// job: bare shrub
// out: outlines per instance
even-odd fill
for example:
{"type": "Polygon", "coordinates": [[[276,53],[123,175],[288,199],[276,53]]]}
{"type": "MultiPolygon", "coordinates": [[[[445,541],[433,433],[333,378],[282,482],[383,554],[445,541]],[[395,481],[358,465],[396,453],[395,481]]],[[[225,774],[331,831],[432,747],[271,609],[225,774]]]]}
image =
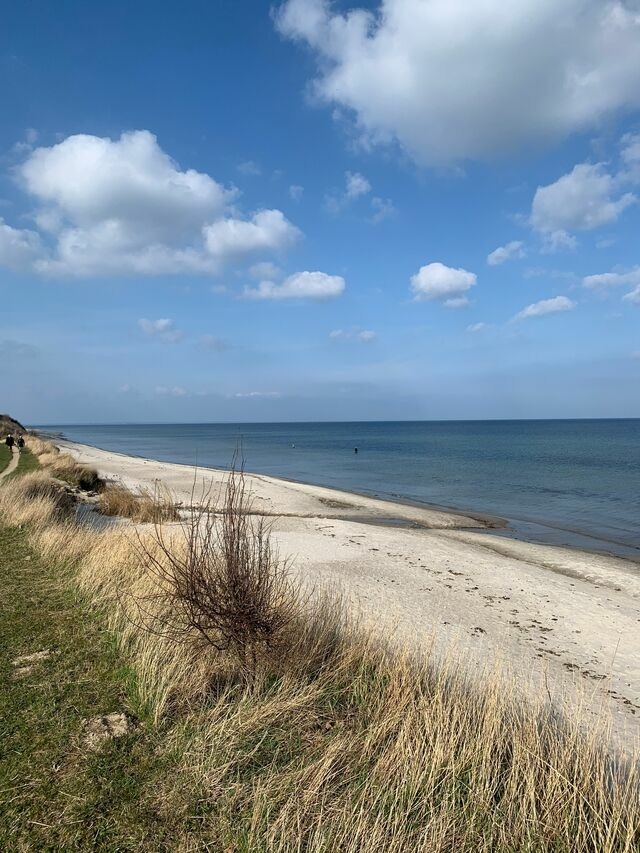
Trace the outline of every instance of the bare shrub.
{"type": "MultiPolygon", "coordinates": [[[[198,636],[206,645],[236,654],[245,673],[252,681],[261,652],[275,650],[298,612],[299,587],[292,581],[286,561],[282,561],[272,547],[269,526],[263,517],[252,517],[243,473],[232,470],[227,478],[223,512],[219,517],[209,511],[208,502],[192,509],[189,519],[181,525],[182,547],[176,547],[175,536],[168,538],[161,525],[156,523],[153,548],[140,537],[140,551],[144,567],[156,580],[159,591],[154,598],[165,599],[161,618],[154,617],[151,629],[176,639],[198,636]]],[[[140,612],[147,616],[152,612],[146,602],[140,602],[140,612]]]]}
{"type": "Polygon", "coordinates": [[[117,516],[129,518],[138,523],[159,523],[165,521],[178,521],[180,516],[169,494],[156,487],[154,494],[141,488],[136,491],[131,490],[120,484],[107,484],[100,494],[98,501],[98,508],[102,514],[110,516],[117,516]]]}

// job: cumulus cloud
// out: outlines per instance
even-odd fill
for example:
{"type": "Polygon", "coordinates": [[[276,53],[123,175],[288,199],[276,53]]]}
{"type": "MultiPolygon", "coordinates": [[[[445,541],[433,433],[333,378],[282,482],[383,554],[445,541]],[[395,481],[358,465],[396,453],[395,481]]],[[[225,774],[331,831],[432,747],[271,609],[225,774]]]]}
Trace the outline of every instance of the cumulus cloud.
{"type": "Polygon", "coordinates": [[[248,298],[260,300],[303,299],[324,300],[340,296],[345,290],[345,280],[340,276],[334,276],[318,271],[302,271],[289,276],[280,284],[268,280],[260,282],[257,288],[246,288],[244,294],[248,298]]]}
{"type": "Polygon", "coordinates": [[[524,258],[526,254],[523,241],[514,240],[503,246],[499,247],[490,253],[487,257],[487,264],[494,266],[500,265],[511,259],[519,259],[524,258]]]}
{"type": "Polygon", "coordinates": [[[300,238],[301,233],[284,215],[280,210],[259,210],[249,221],[232,218],[224,219],[203,228],[206,246],[212,257],[221,259],[238,258],[257,252],[283,250],[293,245],[300,238]]]}
{"type": "Polygon", "coordinates": [[[163,318],[152,320],[145,318],[138,319],[138,325],[144,334],[157,338],[166,343],[177,343],[184,337],[184,333],[174,325],[174,321],[168,318],[163,318]]]}
{"type": "Polygon", "coordinates": [[[623,299],[627,301],[631,302],[635,304],[640,304],[640,283],[635,288],[624,296],[623,299]]]}
{"type": "Polygon", "coordinates": [[[212,274],[243,254],[258,250],[273,251],[288,247],[301,233],[277,210],[260,210],[248,220],[227,216],[238,192],[223,186],[208,175],[191,169],[182,170],[160,147],[154,135],[147,131],[128,131],[115,140],[83,134],[71,136],[56,145],[30,150],[15,171],[15,179],[36,205],[30,216],[40,231],[14,228],[0,221],[0,264],[18,269],[31,270],[45,275],[90,277],[112,275],[212,274]]]}
{"type": "Polygon", "coordinates": [[[483,322],[476,322],[478,323],[471,324],[467,326],[467,331],[473,333],[477,333],[486,329],[487,328],[487,324],[483,322]]]}
{"type": "Polygon", "coordinates": [[[600,164],[582,163],[575,166],[572,171],[562,176],[550,185],[538,187],[533,200],[530,221],[535,229],[557,240],[560,234],[563,238],[568,232],[591,230],[615,222],[621,213],[637,199],[632,193],[619,194],[617,180],[600,164]]]}
{"type": "Polygon", "coordinates": [[[640,104],[640,20],[635,3],[624,0],[528,0],[507,4],[500,0],[471,3],[466,0],[383,0],[374,12],[360,7],[342,14],[327,0],[286,0],[276,14],[276,26],[283,35],[306,44],[318,60],[318,74],[312,85],[317,101],[335,106],[352,118],[364,144],[397,142],[420,163],[429,164],[492,156],[496,153],[541,141],[553,140],[592,126],[614,112],[640,104]]]}
{"type": "Polygon", "coordinates": [[[358,343],[370,343],[375,340],[377,336],[376,332],[372,330],[362,329],[357,327],[349,329],[340,329],[332,330],[329,334],[329,339],[336,341],[352,341],[358,343]]]}
{"type": "Polygon", "coordinates": [[[476,274],[460,268],[449,267],[439,262],[435,262],[424,266],[410,278],[412,292],[416,301],[442,300],[447,307],[462,307],[468,303],[465,293],[476,284],[477,278],[476,274]]]}
{"type": "Polygon", "coordinates": [[[557,296],[531,304],[515,315],[514,320],[520,320],[535,317],[543,316],[549,314],[568,311],[576,308],[576,303],[564,296],[557,296]]]}

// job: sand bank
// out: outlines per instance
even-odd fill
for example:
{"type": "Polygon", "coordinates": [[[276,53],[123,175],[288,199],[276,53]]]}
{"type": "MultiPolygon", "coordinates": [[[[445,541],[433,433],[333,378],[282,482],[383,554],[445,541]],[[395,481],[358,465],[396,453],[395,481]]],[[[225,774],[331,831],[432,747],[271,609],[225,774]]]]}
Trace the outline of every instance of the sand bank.
{"type": "MultiPolygon", "coordinates": [[[[378,625],[382,624],[404,642],[435,644],[436,648],[458,648],[461,657],[479,668],[510,668],[522,682],[547,683],[551,691],[565,694],[574,687],[592,712],[608,716],[616,733],[628,744],[640,736],[640,572],[637,564],[616,557],[502,538],[490,532],[492,521],[446,511],[403,505],[335,490],[257,475],[248,475],[256,512],[275,516],[274,535],[282,554],[293,558],[295,570],[311,583],[338,585],[356,608],[378,625]]],[[[207,488],[217,495],[226,472],[131,457],[69,442],[58,442],[80,460],[96,467],[102,475],[130,486],[152,486],[158,479],[185,505],[207,488]]]]}

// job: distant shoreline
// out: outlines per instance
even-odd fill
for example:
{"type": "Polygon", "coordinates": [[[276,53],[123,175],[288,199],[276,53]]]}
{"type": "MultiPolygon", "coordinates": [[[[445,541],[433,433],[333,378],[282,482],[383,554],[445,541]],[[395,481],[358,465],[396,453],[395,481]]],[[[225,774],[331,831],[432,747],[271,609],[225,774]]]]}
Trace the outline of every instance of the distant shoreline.
{"type": "MultiPolygon", "coordinates": [[[[601,536],[591,536],[585,532],[561,525],[533,521],[510,515],[506,516],[440,503],[435,503],[393,495],[371,490],[347,489],[321,483],[284,476],[247,471],[249,475],[315,488],[329,489],[356,498],[375,499],[402,507],[411,507],[473,520],[478,523],[473,529],[489,530],[498,535],[528,543],[559,546],[594,554],[617,557],[640,565],[640,547],[635,548],[623,542],[601,536]]],[[[92,448],[126,458],[140,459],[159,464],[172,464],[193,470],[194,465],[177,461],[163,462],[150,456],[111,450],[86,442],[77,442],[66,437],[65,432],[54,432],[32,427],[34,432],[57,442],[63,442],[67,445],[92,448]]],[[[219,473],[227,471],[225,467],[198,466],[199,470],[206,470],[219,473]]],[[[615,420],[611,419],[583,419],[588,420],[615,420]]]]}

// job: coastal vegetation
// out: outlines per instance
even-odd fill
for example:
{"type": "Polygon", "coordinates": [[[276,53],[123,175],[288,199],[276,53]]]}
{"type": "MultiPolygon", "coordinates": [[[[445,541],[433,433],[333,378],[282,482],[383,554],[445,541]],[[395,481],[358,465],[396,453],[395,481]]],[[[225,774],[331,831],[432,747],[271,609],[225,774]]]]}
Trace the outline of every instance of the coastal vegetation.
{"type": "MultiPolygon", "coordinates": [[[[0,627],[4,683],[3,740],[7,745],[1,771],[0,845],[4,849],[191,850],[252,851],[392,851],[602,851],[631,853],[640,849],[640,782],[636,760],[610,752],[606,730],[586,726],[579,713],[552,706],[545,690],[528,702],[496,675],[471,683],[461,663],[398,649],[358,623],[333,593],[306,593],[272,545],[267,524],[251,514],[241,477],[230,473],[224,506],[218,511],[198,505],[169,522],[161,507],[147,516],[151,523],[100,528],[77,522],[64,457],[28,439],[43,468],[12,477],[0,487],[0,564],[4,591],[0,627]]],[[[108,507],[103,484],[98,506],[108,507]]],[[[116,494],[113,511],[127,502],[116,494]]]]}
{"type": "Polygon", "coordinates": [[[11,458],[11,452],[9,448],[4,444],[0,444],[0,473],[8,466],[11,458]]]}

